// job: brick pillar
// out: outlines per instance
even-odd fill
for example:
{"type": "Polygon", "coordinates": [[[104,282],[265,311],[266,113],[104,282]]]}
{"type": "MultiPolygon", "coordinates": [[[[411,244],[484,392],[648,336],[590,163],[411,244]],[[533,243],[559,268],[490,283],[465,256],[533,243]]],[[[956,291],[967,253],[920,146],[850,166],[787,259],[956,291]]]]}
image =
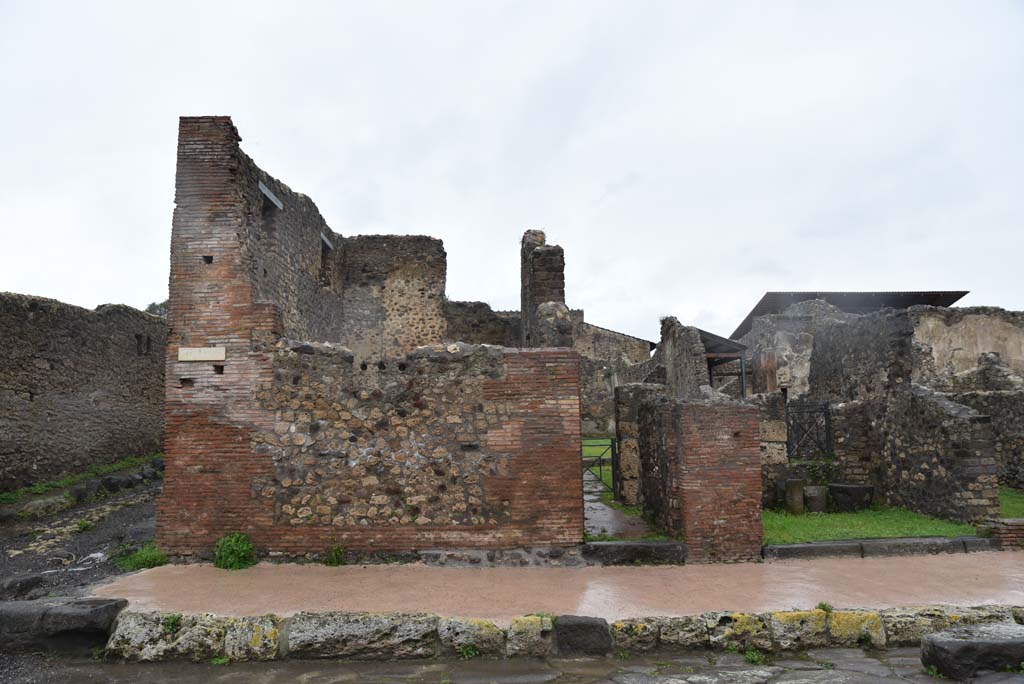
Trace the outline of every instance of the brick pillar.
{"type": "Polygon", "coordinates": [[[645,511],[651,512],[659,524],[672,534],[682,536],[688,552],[687,561],[692,563],[759,561],[763,534],[761,519],[761,484],[758,415],[756,407],[740,403],[698,403],[658,397],[642,403],[639,414],[641,459],[641,478],[645,511]]]}
{"type": "MultiPolygon", "coordinates": [[[[544,231],[530,230],[523,234],[521,249],[521,296],[522,346],[527,347],[543,346],[545,340],[538,330],[538,306],[548,302],[565,303],[564,265],[564,253],[560,246],[546,244],[544,231]]],[[[571,332],[569,343],[561,346],[571,346],[571,332]]]]}

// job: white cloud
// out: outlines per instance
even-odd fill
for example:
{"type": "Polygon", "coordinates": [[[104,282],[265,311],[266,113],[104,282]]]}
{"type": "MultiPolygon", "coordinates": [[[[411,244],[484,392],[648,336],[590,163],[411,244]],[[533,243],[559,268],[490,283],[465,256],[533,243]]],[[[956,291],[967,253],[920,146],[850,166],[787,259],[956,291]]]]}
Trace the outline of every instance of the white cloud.
{"type": "Polygon", "coordinates": [[[767,289],[972,289],[968,303],[1024,308],[1016,270],[1024,243],[1020,187],[1024,187],[1024,146],[1018,129],[1024,117],[1024,10],[1016,3],[914,3],[344,3],[94,3],[4,2],[0,36],[0,150],[0,289],[49,296],[86,306],[117,300],[140,306],[165,297],[177,116],[185,114],[231,114],[243,137],[243,147],[263,168],[313,198],[339,233],[428,233],[443,238],[449,255],[449,293],[453,298],[487,300],[498,309],[518,307],[518,239],[523,229],[541,227],[566,250],[569,303],[598,324],[653,338],[664,313],[727,335],[767,289]]]}

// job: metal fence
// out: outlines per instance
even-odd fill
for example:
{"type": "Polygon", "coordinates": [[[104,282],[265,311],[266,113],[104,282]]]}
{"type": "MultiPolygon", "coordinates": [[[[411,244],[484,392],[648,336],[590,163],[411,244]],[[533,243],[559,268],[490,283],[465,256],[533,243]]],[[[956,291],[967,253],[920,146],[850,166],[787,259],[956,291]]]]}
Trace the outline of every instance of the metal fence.
{"type": "Polygon", "coordinates": [[[614,491],[614,476],[613,464],[617,457],[617,447],[615,438],[583,438],[582,443],[582,466],[584,470],[592,473],[607,491],[614,491]]]}

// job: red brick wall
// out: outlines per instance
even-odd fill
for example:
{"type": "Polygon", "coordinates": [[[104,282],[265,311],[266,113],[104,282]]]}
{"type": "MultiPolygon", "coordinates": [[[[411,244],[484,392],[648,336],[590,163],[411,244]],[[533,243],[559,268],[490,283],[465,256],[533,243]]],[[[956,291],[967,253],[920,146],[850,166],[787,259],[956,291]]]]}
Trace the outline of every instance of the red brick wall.
{"type": "MultiPolygon", "coordinates": [[[[502,351],[499,368],[466,380],[480,386],[481,401],[502,417],[500,424],[489,425],[482,410],[473,418],[483,435],[474,458],[501,460],[509,472],[480,480],[481,498],[508,511],[493,524],[375,524],[350,526],[326,523],[291,525],[282,520],[279,490],[287,468],[307,467],[316,472],[315,458],[328,455],[303,452],[284,465],[266,436],[282,425],[310,425],[303,413],[337,413],[344,399],[313,377],[302,400],[295,399],[296,416],[268,405],[265,398],[281,380],[274,360],[295,353],[281,347],[282,315],[275,304],[257,301],[253,260],[253,178],[251,161],[240,152],[237,131],[226,116],[181,119],[172,239],[165,414],[165,484],[158,503],[157,544],[171,553],[209,555],[217,538],[234,530],[249,534],[260,551],[288,554],[322,553],[337,543],[355,550],[383,551],[446,547],[510,548],[515,546],[576,544],[582,540],[583,510],[580,459],[578,355],[570,350],[502,351]],[[225,347],[225,362],[178,362],[178,349],[182,347],[225,347]]],[[[451,421],[441,410],[414,429],[435,434],[451,421]]],[[[350,362],[331,370],[357,384],[360,377],[350,362]]],[[[458,469],[460,444],[452,443],[450,467],[458,469]]],[[[478,403],[467,403],[456,410],[473,414],[478,403]]]]}
{"type": "Polygon", "coordinates": [[[662,397],[644,402],[640,410],[640,457],[644,507],[653,513],[659,524],[673,534],[682,536],[688,552],[687,562],[730,562],[759,560],[762,542],[760,452],[757,408],[737,403],[710,404],[687,402],[662,397]]]}
{"type": "Polygon", "coordinates": [[[992,536],[997,539],[1003,549],[1024,549],[1024,519],[1020,518],[1014,519],[1002,519],[996,520],[992,527],[992,536]]]}

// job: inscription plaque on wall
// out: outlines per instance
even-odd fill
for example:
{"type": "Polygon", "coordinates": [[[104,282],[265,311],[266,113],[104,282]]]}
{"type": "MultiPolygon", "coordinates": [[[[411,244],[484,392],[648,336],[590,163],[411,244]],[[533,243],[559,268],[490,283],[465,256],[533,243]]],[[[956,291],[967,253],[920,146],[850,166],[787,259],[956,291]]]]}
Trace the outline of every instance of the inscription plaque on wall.
{"type": "Polygon", "coordinates": [[[178,351],[178,361],[224,361],[226,357],[226,351],[224,347],[180,347],[178,351]]]}

